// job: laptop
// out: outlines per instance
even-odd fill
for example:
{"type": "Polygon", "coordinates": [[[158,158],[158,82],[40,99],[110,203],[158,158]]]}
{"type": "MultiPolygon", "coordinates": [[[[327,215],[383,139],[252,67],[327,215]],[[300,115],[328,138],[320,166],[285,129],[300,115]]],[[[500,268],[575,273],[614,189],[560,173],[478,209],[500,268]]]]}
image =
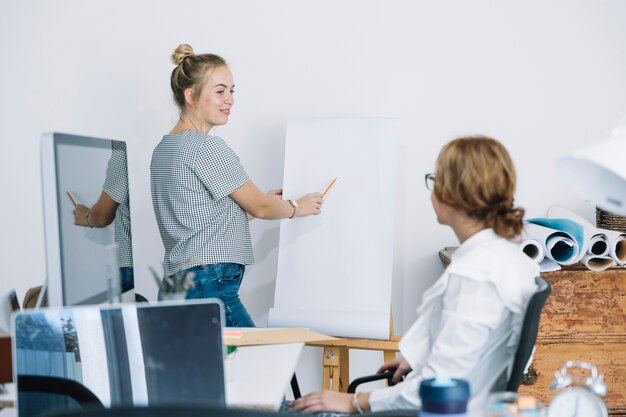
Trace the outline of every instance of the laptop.
{"type": "Polygon", "coordinates": [[[226,406],[224,364],[224,347],[222,342],[223,306],[219,300],[195,300],[166,301],[156,304],[126,304],[103,306],[83,306],[28,310],[16,313],[13,320],[13,369],[17,395],[18,417],[35,417],[54,410],[82,407],[81,400],[68,396],[66,391],[59,393],[59,386],[76,387],[84,398],[93,399],[105,407],[179,404],[192,405],[226,406]],[[43,389],[36,386],[43,381],[43,389]]]}

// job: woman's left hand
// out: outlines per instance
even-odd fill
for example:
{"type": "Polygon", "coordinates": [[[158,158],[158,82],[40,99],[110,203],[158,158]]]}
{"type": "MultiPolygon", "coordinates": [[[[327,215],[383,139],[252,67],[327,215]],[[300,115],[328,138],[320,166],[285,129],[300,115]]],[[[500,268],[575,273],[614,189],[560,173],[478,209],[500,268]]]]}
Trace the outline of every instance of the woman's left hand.
{"type": "Polygon", "coordinates": [[[330,411],[341,413],[353,413],[356,411],[352,403],[353,395],[331,391],[323,391],[309,394],[293,401],[290,406],[295,410],[307,413],[330,411]]]}
{"type": "Polygon", "coordinates": [[[281,188],[279,189],[272,189],[266,192],[268,193],[265,194],[272,196],[277,196],[282,199],[283,189],[281,188]]]}
{"type": "MultiPolygon", "coordinates": [[[[277,197],[282,200],[283,189],[281,188],[279,189],[272,189],[266,192],[266,195],[277,197]]],[[[255,218],[253,215],[248,212],[247,211],[247,215],[248,221],[254,220],[255,218]]]]}

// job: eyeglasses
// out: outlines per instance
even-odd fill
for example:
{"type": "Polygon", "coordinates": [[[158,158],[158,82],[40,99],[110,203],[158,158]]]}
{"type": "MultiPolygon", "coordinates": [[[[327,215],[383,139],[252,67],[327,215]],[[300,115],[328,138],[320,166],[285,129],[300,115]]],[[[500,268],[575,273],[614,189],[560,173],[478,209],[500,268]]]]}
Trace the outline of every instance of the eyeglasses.
{"type": "Polygon", "coordinates": [[[430,173],[425,175],[425,185],[427,189],[427,190],[431,191],[434,190],[435,182],[435,175],[434,173],[430,173]]]}

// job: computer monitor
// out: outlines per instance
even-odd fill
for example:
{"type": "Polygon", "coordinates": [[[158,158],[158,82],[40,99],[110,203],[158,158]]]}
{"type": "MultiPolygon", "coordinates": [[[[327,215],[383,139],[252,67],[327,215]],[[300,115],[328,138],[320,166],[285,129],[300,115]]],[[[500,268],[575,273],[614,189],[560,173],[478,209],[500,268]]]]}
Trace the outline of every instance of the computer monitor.
{"type": "MultiPolygon", "coordinates": [[[[134,301],[134,291],[130,213],[126,144],[122,141],[57,133],[46,133],[42,136],[41,151],[42,183],[47,274],[48,300],[50,306],[96,304],[116,300],[118,293],[123,293],[123,300],[134,301]],[[115,204],[108,204],[115,207],[110,225],[100,224],[95,227],[88,227],[85,214],[79,219],[83,226],[76,225],[73,212],[77,205],[81,204],[93,210],[95,206],[103,196],[110,198],[115,204]]],[[[89,224],[93,226],[94,216],[89,224]]]]}
{"type": "Polygon", "coordinates": [[[223,307],[218,299],[165,301],[152,305],[147,303],[65,307],[54,307],[37,310],[24,310],[14,315],[13,334],[13,371],[16,384],[18,417],[37,417],[55,410],[86,406],[86,401],[107,407],[160,405],[193,405],[226,406],[226,382],[224,368],[224,346],[222,341],[223,307]]]}

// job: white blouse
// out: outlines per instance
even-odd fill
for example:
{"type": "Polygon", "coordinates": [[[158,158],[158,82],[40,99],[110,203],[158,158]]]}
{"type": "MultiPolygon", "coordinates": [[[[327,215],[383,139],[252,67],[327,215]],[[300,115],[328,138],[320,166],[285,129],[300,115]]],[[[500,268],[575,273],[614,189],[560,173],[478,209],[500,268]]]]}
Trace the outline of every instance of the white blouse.
{"type": "Polygon", "coordinates": [[[500,237],[491,229],[484,229],[466,240],[453,254],[451,263],[434,285],[423,294],[422,302],[417,310],[418,318],[401,340],[399,345],[401,354],[413,368],[403,382],[391,387],[372,391],[369,401],[372,411],[421,408],[418,390],[422,380],[440,374],[467,380],[470,385],[471,396],[468,408],[470,416],[483,416],[486,396],[494,390],[503,390],[506,385],[519,339],[523,317],[528,301],[536,289],[535,277],[539,275],[539,266],[519,250],[519,245],[500,237]]]}

